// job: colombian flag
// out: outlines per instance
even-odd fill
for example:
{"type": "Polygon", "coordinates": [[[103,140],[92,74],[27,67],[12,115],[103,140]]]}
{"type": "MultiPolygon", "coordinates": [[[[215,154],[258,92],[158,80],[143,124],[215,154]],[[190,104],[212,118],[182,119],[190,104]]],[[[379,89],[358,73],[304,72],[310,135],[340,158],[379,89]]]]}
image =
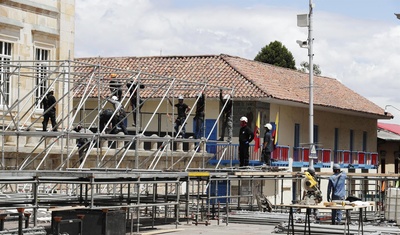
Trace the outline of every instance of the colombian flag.
{"type": "Polygon", "coordinates": [[[260,144],[260,112],[258,112],[257,118],[254,130],[254,139],[255,143],[254,152],[258,152],[260,144]]]}
{"type": "Polygon", "coordinates": [[[276,116],[275,122],[273,126],[272,137],[274,140],[274,150],[277,144],[278,146],[278,128],[279,124],[278,126],[279,122],[279,111],[276,116]]]}

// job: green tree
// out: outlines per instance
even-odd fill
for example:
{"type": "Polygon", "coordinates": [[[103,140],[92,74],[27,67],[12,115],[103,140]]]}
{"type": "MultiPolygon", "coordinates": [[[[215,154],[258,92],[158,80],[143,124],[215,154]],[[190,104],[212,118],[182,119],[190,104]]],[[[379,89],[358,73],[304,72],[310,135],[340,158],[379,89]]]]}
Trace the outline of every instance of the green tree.
{"type": "Polygon", "coordinates": [[[258,61],[270,64],[277,66],[282,67],[293,69],[296,69],[295,65],[295,61],[293,56],[291,52],[280,42],[278,41],[274,41],[262,48],[261,50],[253,60],[258,61]]]}
{"type": "MultiPolygon", "coordinates": [[[[301,66],[299,70],[305,73],[308,73],[309,71],[309,63],[305,61],[301,62],[300,66],[301,66]]],[[[316,75],[321,75],[321,70],[319,65],[317,64],[313,64],[313,74],[316,75]]]]}

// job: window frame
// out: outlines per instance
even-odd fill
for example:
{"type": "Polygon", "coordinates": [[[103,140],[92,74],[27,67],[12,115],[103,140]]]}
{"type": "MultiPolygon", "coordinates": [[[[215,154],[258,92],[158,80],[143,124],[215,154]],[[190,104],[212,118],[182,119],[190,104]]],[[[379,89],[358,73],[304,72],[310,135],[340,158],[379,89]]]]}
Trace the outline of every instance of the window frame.
{"type": "MultiPolygon", "coordinates": [[[[6,106],[10,105],[11,95],[12,97],[11,90],[11,78],[10,74],[7,73],[11,71],[9,67],[5,69],[3,66],[0,66],[0,88],[3,92],[3,94],[0,94],[0,106],[3,110],[6,106]]],[[[13,43],[2,40],[0,40],[0,63],[5,64],[11,64],[13,51],[13,43]],[[7,61],[9,62],[4,62],[7,61]]]]}
{"type": "Polygon", "coordinates": [[[47,80],[43,81],[48,75],[49,68],[49,64],[51,52],[51,49],[47,48],[41,47],[36,46],[34,49],[35,66],[36,66],[34,83],[34,87],[40,86],[36,89],[35,95],[35,99],[36,107],[39,110],[43,110],[43,106],[41,102],[39,102],[45,93],[47,89],[49,84],[48,84],[47,80]]]}

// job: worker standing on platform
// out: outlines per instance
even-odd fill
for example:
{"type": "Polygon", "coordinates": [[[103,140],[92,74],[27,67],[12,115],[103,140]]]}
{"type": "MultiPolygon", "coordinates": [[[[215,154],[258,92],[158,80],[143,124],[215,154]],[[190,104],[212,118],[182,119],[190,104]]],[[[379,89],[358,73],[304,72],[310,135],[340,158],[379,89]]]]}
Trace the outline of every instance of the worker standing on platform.
{"type": "Polygon", "coordinates": [[[195,138],[198,139],[199,139],[204,136],[204,127],[205,109],[205,94],[203,93],[199,93],[198,96],[198,101],[196,106],[196,110],[194,119],[195,123],[195,138]]]}
{"type": "Polygon", "coordinates": [[[274,141],[271,134],[272,126],[270,123],[268,123],[264,125],[265,129],[265,135],[264,133],[263,144],[262,155],[264,162],[267,166],[271,166],[271,153],[273,150],[273,143],[274,141]]]}
{"type": "MultiPolygon", "coordinates": [[[[82,163],[83,161],[84,156],[85,156],[89,146],[88,139],[83,137],[79,137],[81,138],[77,138],[76,143],[78,148],[79,154],[79,162],[82,163]]],[[[72,130],[75,131],[77,133],[88,133],[92,134],[93,133],[85,128],[84,128],[79,124],[72,130]]]]}
{"type": "Polygon", "coordinates": [[[56,112],[56,103],[57,103],[56,99],[54,95],[54,90],[51,88],[45,97],[43,98],[42,103],[44,111],[44,118],[42,123],[43,125],[43,131],[47,131],[47,127],[49,119],[51,120],[52,127],[52,131],[57,131],[56,112]]]}
{"type": "Polygon", "coordinates": [[[144,102],[141,98],[138,90],[141,89],[145,88],[145,85],[141,84],[140,83],[139,87],[135,87],[138,85],[135,83],[129,83],[131,82],[127,83],[127,87],[130,93],[130,105],[132,109],[133,117],[133,119],[132,126],[136,126],[137,111],[140,111],[137,113],[140,113],[142,107],[144,102]],[[138,108],[140,109],[136,110],[137,103],[139,103],[138,108]]]}
{"type": "Polygon", "coordinates": [[[128,135],[128,132],[124,121],[126,118],[126,113],[121,103],[118,99],[118,97],[114,95],[110,98],[106,97],[106,100],[111,103],[114,107],[114,111],[116,114],[116,123],[113,123],[114,126],[115,124],[117,125],[112,127],[114,128],[118,128],[117,127],[121,128],[121,129],[125,135],[128,135]]]}
{"type": "MultiPolygon", "coordinates": [[[[347,176],[345,172],[341,171],[340,166],[339,164],[335,164],[333,165],[333,169],[334,175],[330,176],[328,185],[327,196],[328,201],[333,201],[337,200],[344,201],[345,199],[346,194],[345,187],[345,183],[347,176]]],[[[336,210],[332,209],[332,224],[337,224],[341,223],[342,217],[342,211],[340,210],[336,210]]]]}
{"type": "Polygon", "coordinates": [[[241,126],[239,136],[239,153],[240,167],[247,166],[249,165],[249,144],[254,138],[254,134],[252,130],[247,126],[247,118],[243,116],[243,117],[240,118],[240,124],[241,126]]]}
{"type": "Polygon", "coordinates": [[[176,133],[178,133],[179,129],[179,126],[182,126],[182,137],[185,138],[186,130],[185,123],[184,125],[187,115],[191,108],[189,106],[183,102],[184,100],[183,95],[179,95],[178,98],[178,103],[174,105],[173,105],[171,100],[168,98],[169,103],[177,108],[177,119],[176,117],[174,128],[176,133]]]}
{"type": "Polygon", "coordinates": [[[227,141],[230,142],[231,142],[233,126],[232,109],[232,100],[229,94],[225,94],[223,98],[222,93],[222,89],[220,89],[220,93],[219,96],[222,107],[226,106],[225,107],[222,112],[223,116],[222,125],[221,136],[219,140],[220,141],[224,141],[225,133],[225,129],[229,130],[228,131],[228,137],[227,141]]]}

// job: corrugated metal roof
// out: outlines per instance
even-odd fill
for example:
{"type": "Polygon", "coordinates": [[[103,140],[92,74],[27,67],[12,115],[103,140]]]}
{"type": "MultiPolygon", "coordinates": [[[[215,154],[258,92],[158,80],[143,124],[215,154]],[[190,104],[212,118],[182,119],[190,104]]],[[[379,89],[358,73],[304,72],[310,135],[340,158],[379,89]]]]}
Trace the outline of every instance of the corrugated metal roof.
{"type": "Polygon", "coordinates": [[[387,131],[389,131],[393,133],[398,134],[400,135],[400,125],[396,124],[383,123],[379,122],[378,125],[378,129],[383,129],[387,131]]]}
{"type": "Polygon", "coordinates": [[[381,139],[388,141],[400,141],[400,135],[383,129],[379,129],[377,135],[378,133],[378,138],[381,139]]]}

